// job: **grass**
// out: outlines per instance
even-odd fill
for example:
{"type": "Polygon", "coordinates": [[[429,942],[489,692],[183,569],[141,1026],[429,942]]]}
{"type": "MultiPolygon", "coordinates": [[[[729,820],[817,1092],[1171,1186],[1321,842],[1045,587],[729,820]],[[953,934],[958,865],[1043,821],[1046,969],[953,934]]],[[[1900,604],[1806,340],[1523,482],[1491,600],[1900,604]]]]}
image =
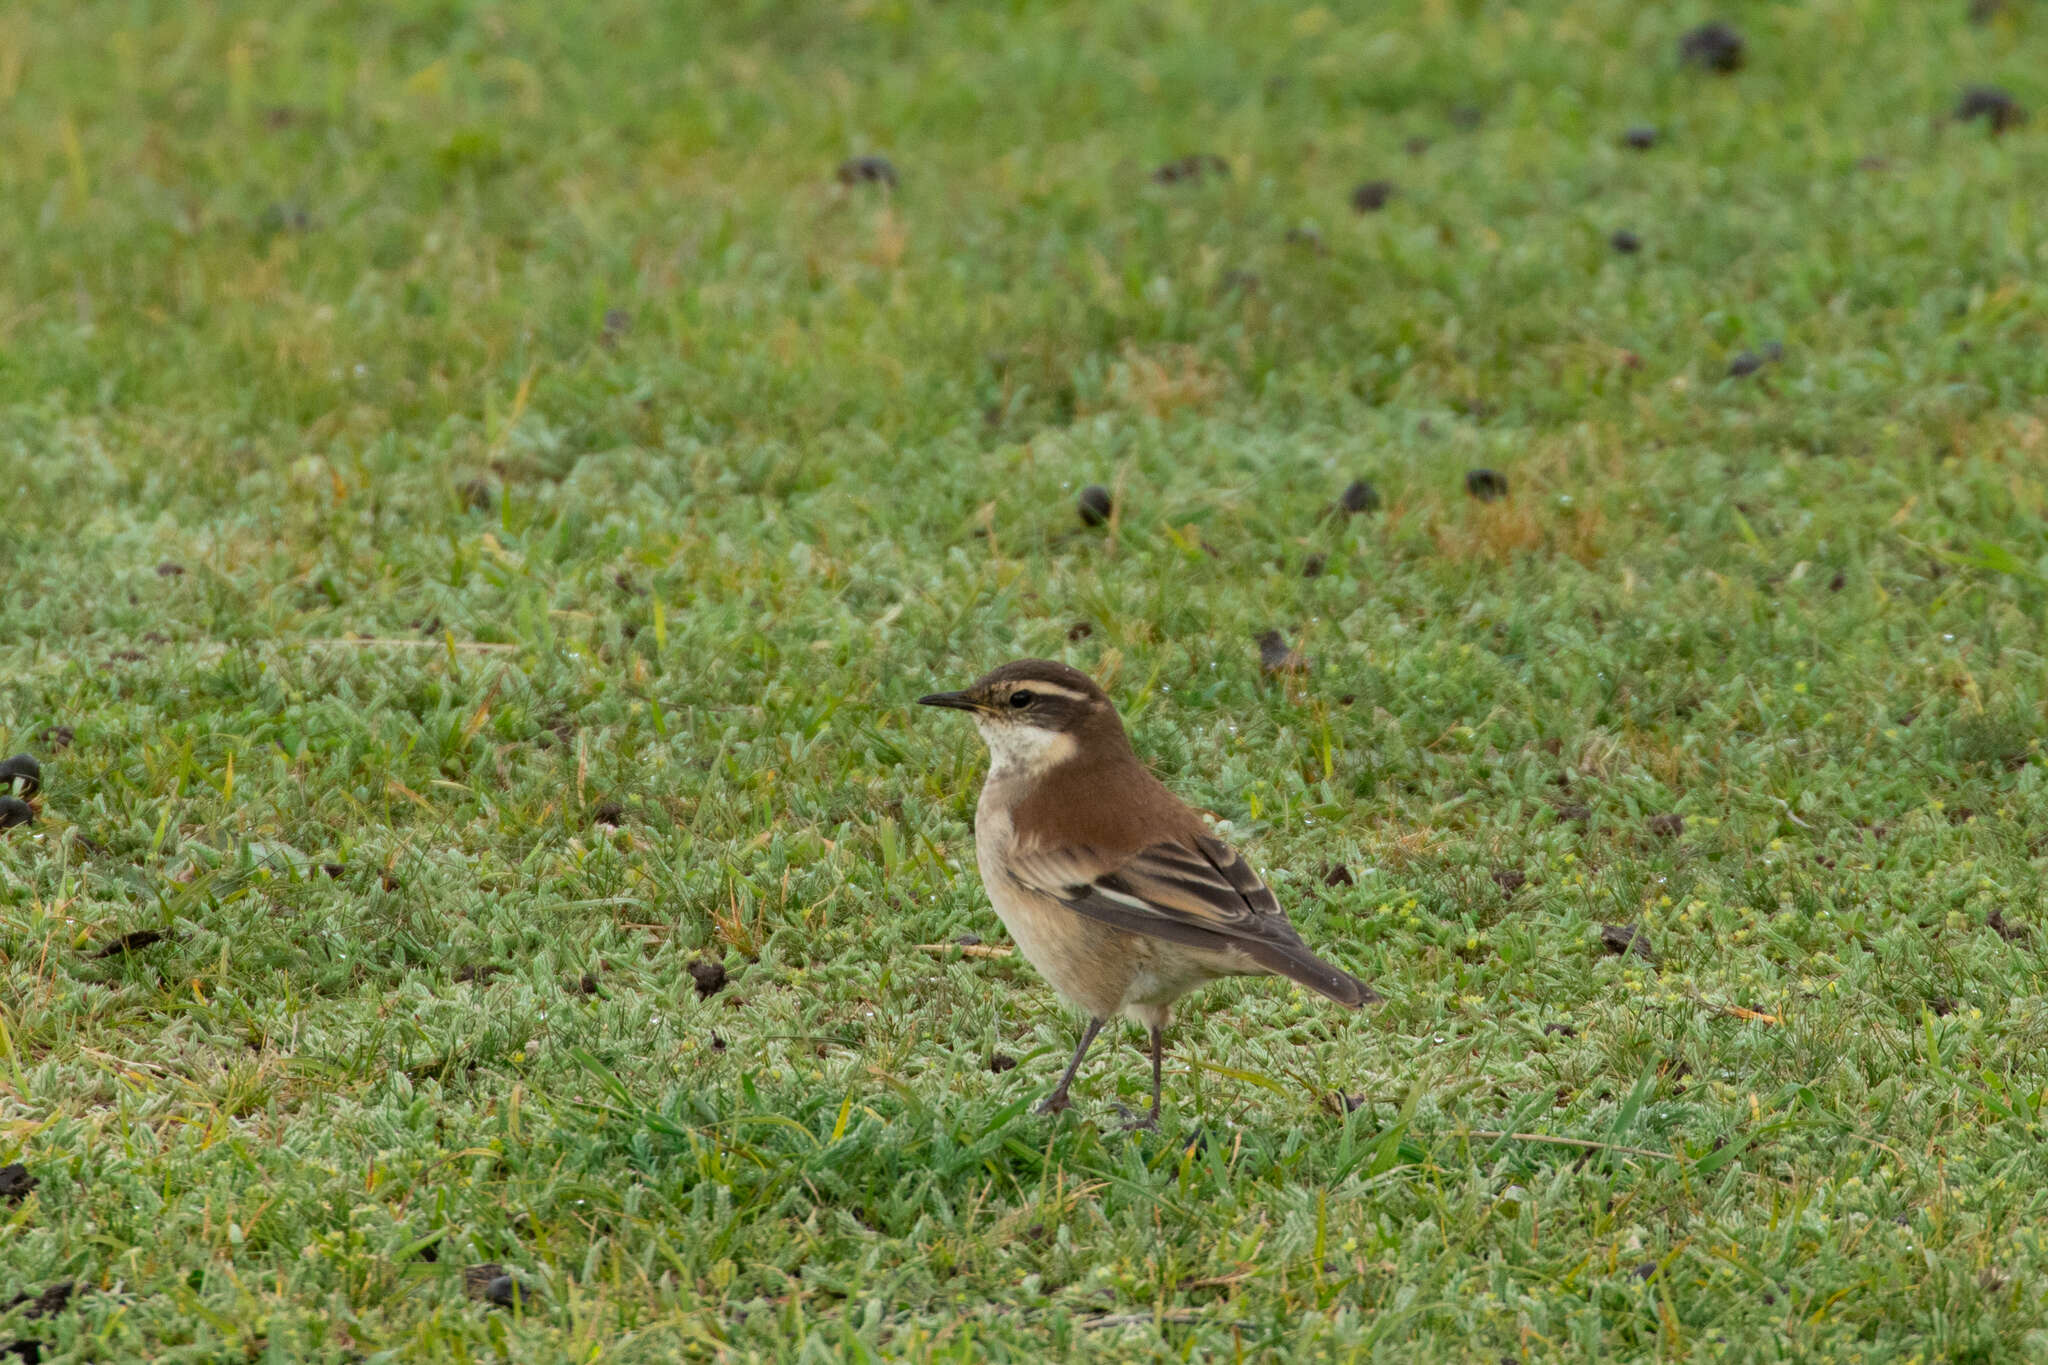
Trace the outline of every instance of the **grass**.
{"type": "Polygon", "coordinates": [[[2048,12],[2021,0],[1977,26],[1957,4],[1400,0],[1374,6],[406,4],[33,5],[0,21],[0,750],[43,760],[39,820],[0,835],[0,1154],[39,1183],[0,1211],[0,1301],[77,1279],[60,1312],[0,1314],[46,1361],[1249,1358],[2018,1360],[2048,1352],[2044,755],[2048,340],[2041,120],[1993,135],[1947,117],[1966,82],[2048,104],[2048,12]],[[1268,980],[1214,986],[1174,1030],[1162,1137],[1116,1130],[1146,1082],[1133,1032],[1096,1051],[1063,1122],[1033,1117],[1076,1024],[1020,962],[918,947],[998,933],[970,857],[979,747],[910,700],[1026,653],[1064,657],[1106,681],[1147,757],[1264,867],[1308,938],[1389,997],[1356,1017],[1268,980]],[[1680,34],[1711,16],[1744,30],[1749,64],[1727,78],[1679,66],[1680,34]],[[1314,662],[1302,679],[1262,679],[1254,636],[1276,626],[1314,662]],[[466,1297],[463,1268],[490,1262],[533,1291],[509,1310],[466,1297]],[[1072,500],[1091,481],[1116,488],[1116,524],[1084,531],[1072,500]],[[886,155],[899,184],[837,184],[842,159],[886,155]],[[1384,498],[1377,514],[1321,515],[1357,476],[1384,498]],[[1229,171],[1157,185],[1153,167],[1207,152],[1229,171]],[[1606,925],[1635,927],[1655,959],[1602,950],[1606,925]],[[1506,475],[1506,500],[1465,497],[1473,467],[1506,475]],[[1352,213],[1356,184],[1394,182],[1382,211],[1352,213]],[[703,957],[732,979],[701,998],[688,966],[703,957]]]}

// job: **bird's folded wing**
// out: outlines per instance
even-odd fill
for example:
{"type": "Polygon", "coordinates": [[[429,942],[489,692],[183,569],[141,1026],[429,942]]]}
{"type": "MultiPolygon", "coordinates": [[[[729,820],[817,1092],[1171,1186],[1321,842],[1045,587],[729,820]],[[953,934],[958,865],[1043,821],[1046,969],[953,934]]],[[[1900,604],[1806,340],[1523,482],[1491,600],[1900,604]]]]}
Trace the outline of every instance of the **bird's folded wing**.
{"type": "Polygon", "coordinates": [[[1070,846],[1029,852],[1012,860],[1013,875],[1027,888],[1060,901],[1078,913],[1126,930],[1195,947],[1220,950],[1257,944],[1296,946],[1301,942],[1270,891],[1231,848],[1217,840],[1197,835],[1191,842],[1162,842],[1126,856],[1105,855],[1092,848],[1070,846]]]}

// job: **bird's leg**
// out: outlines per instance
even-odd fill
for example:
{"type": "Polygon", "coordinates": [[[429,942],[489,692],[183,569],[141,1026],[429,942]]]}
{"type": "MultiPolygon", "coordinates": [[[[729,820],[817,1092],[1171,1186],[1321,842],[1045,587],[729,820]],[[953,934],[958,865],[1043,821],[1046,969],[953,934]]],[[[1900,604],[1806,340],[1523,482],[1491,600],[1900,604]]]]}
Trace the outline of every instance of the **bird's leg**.
{"type": "Polygon", "coordinates": [[[1084,1032],[1069,1064],[1054,1091],[1045,1098],[1037,1108],[1037,1112],[1044,1114],[1056,1114],[1070,1107],[1069,1088],[1088,1049],[1107,1021],[1100,1018],[1091,1018],[1084,1032]]]}
{"type": "Polygon", "coordinates": [[[1126,1125],[1127,1131],[1157,1130],[1161,1107],[1162,1070],[1164,1026],[1154,1025],[1150,1029],[1152,1072],[1152,1095],[1150,1111],[1144,1119],[1131,1118],[1129,1111],[1118,1106],[1129,1121],[1126,1125]]]}
{"type": "Polygon", "coordinates": [[[1132,1124],[1133,1129],[1157,1130],[1161,1109],[1162,1071],[1164,1029],[1159,1025],[1153,1025],[1150,1030],[1152,1081],[1151,1105],[1147,1117],[1132,1124]]]}

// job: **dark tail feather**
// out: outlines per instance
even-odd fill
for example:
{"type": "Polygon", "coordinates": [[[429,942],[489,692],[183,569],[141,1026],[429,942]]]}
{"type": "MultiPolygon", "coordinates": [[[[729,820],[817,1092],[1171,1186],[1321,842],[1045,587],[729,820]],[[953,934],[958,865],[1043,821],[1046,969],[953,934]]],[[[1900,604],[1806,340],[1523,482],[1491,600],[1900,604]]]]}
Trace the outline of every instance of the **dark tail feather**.
{"type": "Polygon", "coordinates": [[[1381,1001],[1383,997],[1364,982],[1317,957],[1304,946],[1252,941],[1234,945],[1265,967],[1350,1008],[1381,1001]]]}

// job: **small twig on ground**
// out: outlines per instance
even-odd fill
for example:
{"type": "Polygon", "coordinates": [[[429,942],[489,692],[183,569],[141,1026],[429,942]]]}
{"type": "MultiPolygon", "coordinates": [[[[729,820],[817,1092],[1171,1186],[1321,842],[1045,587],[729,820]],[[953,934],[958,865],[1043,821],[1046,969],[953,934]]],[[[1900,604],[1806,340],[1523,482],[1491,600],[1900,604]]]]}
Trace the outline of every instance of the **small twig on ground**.
{"type": "Polygon", "coordinates": [[[955,950],[968,957],[990,959],[1010,958],[1015,948],[1005,945],[967,944],[948,942],[916,945],[918,950],[942,956],[955,950]]]}

